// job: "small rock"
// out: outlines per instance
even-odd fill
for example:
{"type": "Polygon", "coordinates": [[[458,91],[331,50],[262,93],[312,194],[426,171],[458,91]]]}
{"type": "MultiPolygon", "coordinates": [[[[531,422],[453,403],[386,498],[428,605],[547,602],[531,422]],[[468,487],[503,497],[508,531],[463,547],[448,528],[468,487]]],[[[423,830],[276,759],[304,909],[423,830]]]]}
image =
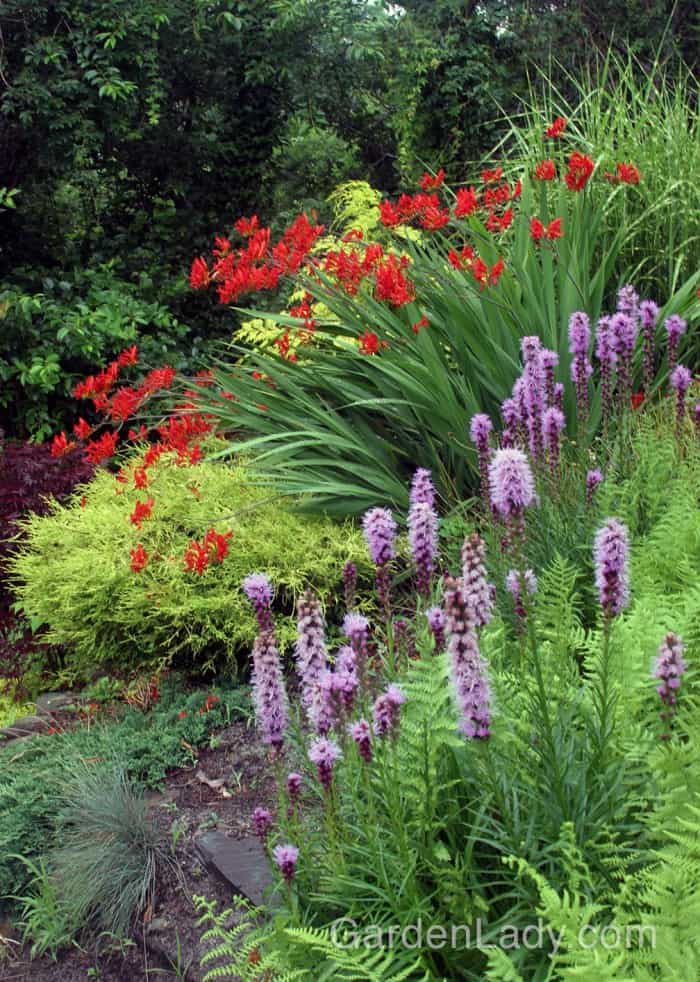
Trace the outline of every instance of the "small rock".
{"type": "Polygon", "coordinates": [[[195,842],[196,850],[207,867],[219,876],[232,887],[234,892],[245,897],[255,906],[260,906],[269,900],[269,889],[273,882],[268,859],[263,846],[257,838],[251,836],[241,839],[233,839],[216,830],[200,835],[195,842]]]}
{"type": "Polygon", "coordinates": [[[165,917],[155,917],[148,923],[147,927],[148,933],[160,933],[169,930],[171,926],[171,922],[165,917]]]}
{"type": "Polygon", "coordinates": [[[36,701],[37,713],[42,714],[51,714],[72,704],[76,701],[70,693],[56,692],[45,693],[37,697],[36,701]]]}
{"type": "Polygon", "coordinates": [[[11,726],[0,729],[0,737],[9,740],[15,739],[29,735],[33,733],[43,732],[49,728],[50,724],[46,719],[38,716],[31,715],[17,719],[11,726]]]}

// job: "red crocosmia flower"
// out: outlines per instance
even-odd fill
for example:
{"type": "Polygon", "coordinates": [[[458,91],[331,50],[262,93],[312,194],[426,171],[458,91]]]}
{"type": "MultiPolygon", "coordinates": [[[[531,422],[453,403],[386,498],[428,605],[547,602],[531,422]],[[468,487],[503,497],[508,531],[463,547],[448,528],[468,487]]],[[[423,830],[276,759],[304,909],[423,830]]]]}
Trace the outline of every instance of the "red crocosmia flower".
{"type": "Polygon", "coordinates": [[[435,189],[439,187],[443,184],[445,177],[445,171],[441,168],[434,177],[427,172],[422,175],[420,182],[420,185],[423,190],[435,189]]]}
{"type": "Polygon", "coordinates": [[[106,408],[110,418],[114,421],[121,422],[125,421],[135,414],[142,402],[142,390],[134,390],[132,387],[123,387],[115,391],[109,404],[106,408]]]}
{"type": "Polygon", "coordinates": [[[456,191],[456,202],[454,210],[455,217],[465,217],[471,214],[477,210],[479,206],[479,198],[473,186],[468,188],[461,188],[456,191]]]}
{"type": "Polygon", "coordinates": [[[546,159],[542,161],[535,167],[534,176],[537,180],[549,181],[555,179],[557,175],[556,166],[554,160],[550,159],[546,159]]]}
{"type": "Polygon", "coordinates": [[[188,714],[186,710],[181,710],[178,714],[177,718],[179,719],[177,720],[182,720],[186,718],[188,714]]]}
{"type": "Polygon", "coordinates": [[[84,494],[81,498],[79,503],[81,508],[83,509],[86,507],[87,503],[87,498],[84,494]]]}
{"type": "Polygon", "coordinates": [[[379,340],[377,334],[367,330],[358,338],[360,354],[372,355],[377,353],[379,349],[379,340]]]}
{"type": "Polygon", "coordinates": [[[117,359],[118,365],[124,367],[137,364],[138,360],[138,349],[136,345],[134,345],[129,348],[123,350],[119,355],[117,359]]]}
{"type": "Polygon", "coordinates": [[[481,178],[484,183],[496,182],[500,180],[503,174],[503,167],[496,167],[495,169],[482,171],[481,178]]]}
{"type": "Polygon", "coordinates": [[[562,225],[562,219],[560,218],[553,219],[548,225],[546,232],[546,238],[550,240],[561,238],[563,234],[562,225]]]}
{"type": "Polygon", "coordinates": [[[560,116],[555,118],[554,122],[551,125],[545,132],[545,137],[550,138],[558,138],[562,136],[567,124],[567,120],[563,117],[560,116]]]}
{"type": "Polygon", "coordinates": [[[131,570],[135,573],[141,572],[147,564],[148,560],[148,554],[141,543],[139,543],[136,548],[130,551],[131,563],[131,570]]]}
{"type": "Polygon", "coordinates": [[[87,459],[92,463],[96,465],[102,461],[110,458],[114,455],[119,436],[117,432],[105,432],[98,440],[88,442],[84,448],[87,459]]]}
{"type": "Polygon", "coordinates": [[[84,440],[88,438],[92,432],[92,428],[81,416],[73,428],[74,433],[79,439],[84,440]]]}
{"type": "Polygon", "coordinates": [[[638,391],[640,392],[633,393],[631,397],[631,409],[636,410],[641,406],[645,399],[645,395],[643,391],[638,391]]]}
{"type": "Polygon", "coordinates": [[[400,209],[390,201],[386,200],[379,203],[380,221],[387,227],[395,227],[399,225],[404,221],[404,217],[400,209]]]}
{"type": "Polygon", "coordinates": [[[448,223],[450,215],[448,208],[437,208],[430,206],[424,210],[421,220],[421,224],[427,231],[436,231],[443,227],[448,223]]]}
{"type": "Polygon", "coordinates": [[[143,467],[138,467],[134,472],[134,486],[139,489],[145,489],[148,485],[148,477],[146,469],[143,467]]]}
{"type": "Polygon", "coordinates": [[[422,328],[426,328],[430,325],[428,319],[424,314],[420,319],[420,320],[412,325],[412,329],[413,333],[418,334],[422,328]]]}
{"type": "Polygon", "coordinates": [[[516,200],[521,197],[522,191],[522,182],[519,178],[515,183],[512,195],[512,199],[516,200]]]}
{"type": "Polygon", "coordinates": [[[500,258],[491,268],[489,275],[489,283],[496,286],[504,269],[504,261],[500,258]]]}
{"type": "Polygon", "coordinates": [[[565,176],[565,181],[568,188],[573,191],[579,191],[583,190],[591,175],[595,166],[593,160],[587,156],[578,152],[574,152],[569,159],[568,166],[568,170],[565,176]]]}
{"type": "Polygon", "coordinates": [[[364,232],[360,229],[352,229],[342,237],[342,242],[349,243],[353,241],[362,241],[364,238],[364,232]]]}
{"type": "Polygon", "coordinates": [[[141,424],[138,431],[130,428],[127,435],[129,440],[134,441],[141,439],[146,439],[148,435],[148,428],[143,424],[141,424]]]}
{"type": "Polygon", "coordinates": [[[253,215],[250,219],[242,217],[237,220],[234,227],[239,234],[244,237],[249,237],[256,231],[259,225],[259,220],[257,215],[253,215]]]}
{"type": "Polygon", "coordinates": [[[184,567],[187,572],[195,572],[201,576],[208,566],[210,561],[210,554],[207,548],[196,541],[191,541],[184,554],[184,567]]]}
{"type": "Polygon", "coordinates": [[[415,294],[413,285],[404,275],[402,271],[410,261],[406,255],[399,258],[391,254],[375,267],[375,296],[378,301],[387,300],[394,306],[399,306],[413,301],[415,294]]]}
{"type": "Polygon", "coordinates": [[[533,217],[530,222],[530,233],[531,237],[535,242],[539,242],[544,238],[546,233],[544,225],[537,217],[533,217]]]}
{"type": "Polygon", "coordinates": [[[618,161],[616,168],[617,173],[606,172],[603,177],[612,183],[619,182],[634,185],[640,184],[640,172],[634,164],[619,163],[618,161]]]}
{"type": "Polygon", "coordinates": [[[130,522],[140,529],[142,521],[150,517],[154,502],[153,498],[149,496],[146,502],[136,501],[134,509],[130,516],[130,522]]]}
{"type": "Polygon", "coordinates": [[[199,256],[194,259],[192,263],[189,279],[190,286],[194,289],[203,289],[209,285],[211,278],[207,263],[203,256],[199,256]]]}
{"type": "Polygon", "coordinates": [[[54,436],[51,447],[51,455],[54,457],[59,457],[69,452],[76,447],[75,441],[69,441],[64,431],[58,435],[54,436]]]}
{"type": "Polygon", "coordinates": [[[216,236],[215,239],[215,245],[212,250],[212,254],[217,257],[221,258],[230,253],[232,246],[230,240],[224,237],[216,236]]]}
{"type": "Polygon", "coordinates": [[[188,460],[191,465],[195,465],[200,462],[203,458],[203,454],[200,445],[195,445],[189,452],[188,456],[188,460]]]}

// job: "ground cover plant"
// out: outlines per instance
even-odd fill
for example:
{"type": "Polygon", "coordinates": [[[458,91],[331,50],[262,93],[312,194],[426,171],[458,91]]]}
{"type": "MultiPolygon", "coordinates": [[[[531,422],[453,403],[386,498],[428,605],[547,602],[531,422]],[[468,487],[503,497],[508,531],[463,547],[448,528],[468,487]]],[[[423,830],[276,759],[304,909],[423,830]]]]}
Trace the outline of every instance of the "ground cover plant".
{"type": "MultiPolygon", "coordinates": [[[[686,410],[687,371],[680,365],[662,402],[632,409],[621,364],[607,415],[606,439],[589,449],[564,435],[564,420],[547,377],[548,352],[537,336],[522,342],[521,414],[498,433],[486,414],[477,414],[470,427],[484,466],[483,500],[447,571],[439,558],[435,488],[425,468],[414,474],[407,523],[412,562],[408,570],[396,547],[397,519],[386,507],[369,509],[362,523],[376,575],[376,609],[369,618],[355,610],[350,581],[340,647],[330,642],[318,599],[307,593],[298,604],[297,673],[303,683],[299,701],[288,700],[271,611],[274,586],[261,572],[249,575],[243,585],[258,618],[259,634],[252,651],[254,701],[259,732],[276,763],[280,795],[278,811],[260,808],[254,816],[277,876],[286,912],[261,928],[250,921],[232,933],[210,904],[199,902],[213,947],[205,966],[221,957],[244,979],[268,971],[292,978],[444,979],[695,978],[699,967],[693,927],[698,895],[697,665],[700,617],[700,450],[699,409],[686,410]],[[540,918],[540,943],[528,944],[523,933],[540,918]]],[[[581,359],[576,419],[585,420],[592,382],[582,360],[590,355],[591,332],[579,313],[571,320],[571,340],[581,359]]],[[[635,321],[637,310],[616,323],[635,321]]]]}

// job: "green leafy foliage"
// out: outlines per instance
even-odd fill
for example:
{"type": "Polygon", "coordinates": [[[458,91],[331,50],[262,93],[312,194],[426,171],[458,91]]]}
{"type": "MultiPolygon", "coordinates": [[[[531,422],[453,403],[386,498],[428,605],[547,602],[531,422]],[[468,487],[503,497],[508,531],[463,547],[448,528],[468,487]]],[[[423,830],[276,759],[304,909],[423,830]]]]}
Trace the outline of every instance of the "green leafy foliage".
{"type": "Polygon", "coordinates": [[[360,533],[349,525],[289,512],[277,494],[255,484],[255,475],[241,461],[230,467],[214,461],[178,467],[174,455],[165,455],[149,471],[149,487],[144,492],[132,487],[132,470],[125,485],[115,484],[114,475],[104,470],[69,503],[55,506],[47,517],[28,517],[23,525],[27,539],[10,564],[20,606],[46,629],[46,638],[68,646],[65,674],[90,679],[98,668],[108,663],[118,668],[175,661],[200,670],[248,656],[246,648],[255,636],[255,620],[240,585],[247,573],[264,570],[278,586],[278,608],[283,615],[282,640],[286,645],[292,636],[294,598],[310,584],[326,599],[339,586],[341,566],[350,559],[366,570],[368,561],[360,533]],[[191,540],[201,540],[208,529],[215,526],[219,532],[233,531],[225,561],[211,565],[201,575],[185,569],[184,554],[191,540]],[[130,520],[136,502],[149,496],[154,500],[152,513],[138,530],[130,520]],[[141,543],[149,557],[146,567],[135,574],[129,554],[141,543]],[[90,576],[85,579],[86,558],[90,566],[90,576]]]}

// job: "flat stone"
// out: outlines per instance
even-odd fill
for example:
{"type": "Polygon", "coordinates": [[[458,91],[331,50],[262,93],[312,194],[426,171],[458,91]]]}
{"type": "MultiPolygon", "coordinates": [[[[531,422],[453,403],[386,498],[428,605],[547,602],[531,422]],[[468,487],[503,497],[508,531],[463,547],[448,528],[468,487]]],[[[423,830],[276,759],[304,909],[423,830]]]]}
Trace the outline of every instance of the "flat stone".
{"type": "Polygon", "coordinates": [[[49,728],[50,724],[47,720],[39,716],[32,715],[17,719],[11,726],[0,729],[0,737],[9,740],[15,739],[39,732],[44,732],[49,728]]]}
{"type": "Polygon", "coordinates": [[[75,697],[69,693],[57,692],[52,692],[39,695],[36,700],[37,714],[50,714],[75,703],[75,697]]]}
{"type": "Polygon", "coordinates": [[[195,841],[196,849],[204,864],[232,887],[234,893],[243,896],[255,906],[260,906],[270,901],[270,891],[273,881],[269,866],[269,861],[262,845],[258,839],[251,836],[241,839],[233,839],[216,830],[201,834],[195,841]]]}

